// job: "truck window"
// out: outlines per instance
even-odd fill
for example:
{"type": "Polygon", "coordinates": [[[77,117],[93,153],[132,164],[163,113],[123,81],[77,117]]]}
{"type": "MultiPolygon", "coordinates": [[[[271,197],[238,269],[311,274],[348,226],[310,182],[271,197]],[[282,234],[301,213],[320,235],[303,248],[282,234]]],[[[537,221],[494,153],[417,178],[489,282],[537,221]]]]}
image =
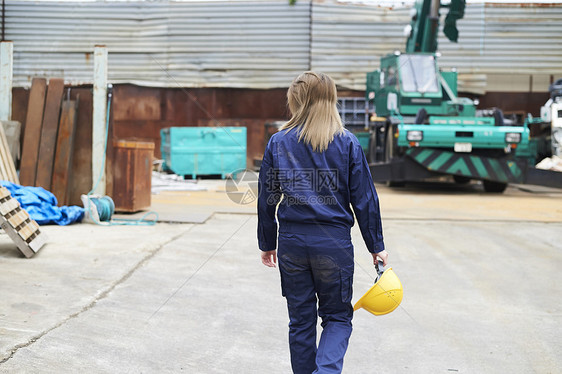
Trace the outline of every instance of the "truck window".
{"type": "Polygon", "coordinates": [[[408,92],[418,92],[422,93],[429,92],[438,92],[439,89],[436,72],[436,64],[433,56],[429,55],[401,55],[399,58],[399,62],[401,82],[403,91],[408,92]]]}
{"type": "Polygon", "coordinates": [[[397,82],[396,72],[394,67],[390,67],[387,69],[386,80],[386,86],[396,86],[397,82]]]}

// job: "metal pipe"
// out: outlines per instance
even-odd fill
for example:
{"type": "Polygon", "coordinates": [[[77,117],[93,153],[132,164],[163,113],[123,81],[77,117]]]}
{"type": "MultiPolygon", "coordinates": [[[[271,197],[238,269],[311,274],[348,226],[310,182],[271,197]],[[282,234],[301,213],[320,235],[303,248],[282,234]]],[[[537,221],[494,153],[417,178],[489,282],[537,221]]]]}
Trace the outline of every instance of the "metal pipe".
{"type": "Polygon", "coordinates": [[[12,102],[12,91],[13,69],[13,43],[9,41],[2,41],[0,44],[0,121],[6,121],[11,120],[12,102]]]}
{"type": "Polygon", "coordinates": [[[94,48],[94,63],[93,106],[92,139],[92,163],[93,189],[93,193],[101,196],[105,195],[106,180],[104,167],[105,151],[107,111],[107,88],[108,66],[108,50],[106,46],[96,45],[94,48]]]}

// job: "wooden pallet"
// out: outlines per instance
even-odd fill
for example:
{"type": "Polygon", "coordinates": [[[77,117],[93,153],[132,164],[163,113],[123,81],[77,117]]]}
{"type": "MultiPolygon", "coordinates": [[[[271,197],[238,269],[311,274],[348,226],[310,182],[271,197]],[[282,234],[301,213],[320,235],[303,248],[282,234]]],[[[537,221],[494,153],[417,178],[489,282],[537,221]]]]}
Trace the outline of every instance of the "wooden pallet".
{"type": "Polygon", "coordinates": [[[0,226],[15,243],[19,250],[28,258],[30,258],[41,249],[46,242],[46,235],[40,231],[39,226],[20,205],[18,201],[12,197],[8,189],[4,187],[0,187],[0,226]]]}

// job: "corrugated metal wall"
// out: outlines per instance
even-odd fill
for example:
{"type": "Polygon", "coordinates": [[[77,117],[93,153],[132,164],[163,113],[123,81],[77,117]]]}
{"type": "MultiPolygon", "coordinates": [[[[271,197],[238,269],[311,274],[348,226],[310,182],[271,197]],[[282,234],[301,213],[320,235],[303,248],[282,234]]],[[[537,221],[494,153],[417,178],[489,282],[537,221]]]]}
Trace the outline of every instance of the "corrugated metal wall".
{"type": "Polygon", "coordinates": [[[360,5],[315,3],[312,12],[312,35],[311,64],[313,69],[325,72],[331,75],[339,84],[349,88],[365,90],[365,74],[376,69],[379,65],[380,57],[396,50],[402,49],[405,44],[403,29],[409,22],[409,8],[398,8],[392,9],[360,5]]]}
{"type": "Polygon", "coordinates": [[[443,64],[457,67],[465,72],[478,73],[483,71],[487,73],[504,73],[508,70],[513,73],[533,74],[540,73],[562,72],[562,3],[555,7],[506,6],[506,4],[472,4],[466,8],[465,17],[458,21],[459,35],[459,43],[451,43],[440,32],[439,49],[443,55],[441,59],[443,64]]]}
{"type": "MultiPolygon", "coordinates": [[[[292,78],[300,72],[310,68],[330,73],[341,87],[364,90],[365,73],[378,67],[380,55],[404,49],[403,27],[409,22],[409,10],[401,7],[388,8],[323,1],[313,2],[299,0],[295,6],[289,6],[288,0],[232,2],[93,2],[65,3],[11,1],[6,2],[6,38],[14,41],[14,86],[28,86],[34,76],[58,76],[73,84],[90,83],[93,69],[92,52],[95,44],[106,44],[109,48],[109,80],[113,83],[130,83],[147,86],[172,87],[225,87],[258,88],[286,87],[292,78]]],[[[562,76],[562,4],[546,5],[516,4],[469,4],[464,18],[458,22],[460,35],[458,44],[451,43],[441,34],[439,41],[442,68],[458,68],[460,90],[474,92],[507,90],[516,91],[529,88],[529,77],[535,77],[534,85],[540,87],[548,83],[549,75],[562,76]]]]}
{"type": "Polygon", "coordinates": [[[446,67],[456,67],[466,80],[460,82],[467,88],[477,91],[481,88],[490,91],[547,91],[551,75],[558,77],[562,76],[562,3],[552,6],[537,4],[533,6],[524,3],[513,5],[488,3],[490,4],[469,4],[464,18],[458,21],[459,35],[459,43],[452,43],[440,32],[439,49],[442,53],[441,64],[446,67]],[[482,77],[487,80],[483,82],[478,77],[482,77]]]}
{"type": "Polygon", "coordinates": [[[93,67],[92,52],[95,44],[107,44],[109,51],[109,80],[113,83],[131,83],[147,86],[174,87],[236,87],[259,88],[284,87],[295,75],[309,68],[310,22],[308,2],[300,1],[292,7],[285,1],[184,3],[180,2],[92,2],[71,3],[6,1],[6,38],[14,41],[14,86],[29,86],[32,76],[58,76],[73,84],[91,83],[93,67]]]}

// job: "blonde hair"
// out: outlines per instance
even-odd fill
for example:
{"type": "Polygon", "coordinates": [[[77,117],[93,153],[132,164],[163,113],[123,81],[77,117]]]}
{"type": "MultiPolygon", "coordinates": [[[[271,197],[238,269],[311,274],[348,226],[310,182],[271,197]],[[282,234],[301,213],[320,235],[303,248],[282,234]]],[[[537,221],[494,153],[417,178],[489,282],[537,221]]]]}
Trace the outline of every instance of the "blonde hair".
{"type": "Polygon", "coordinates": [[[299,140],[311,145],[314,151],[319,152],[325,151],[336,135],[340,135],[345,131],[339,114],[337,108],[337,92],[335,82],[326,74],[308,71],[298,76],[292,83],[287,92],[288,106],[292,116],[289,121],[282,126],[281,130],[291,130],[298,127],[300,129],[299,140]]]}

